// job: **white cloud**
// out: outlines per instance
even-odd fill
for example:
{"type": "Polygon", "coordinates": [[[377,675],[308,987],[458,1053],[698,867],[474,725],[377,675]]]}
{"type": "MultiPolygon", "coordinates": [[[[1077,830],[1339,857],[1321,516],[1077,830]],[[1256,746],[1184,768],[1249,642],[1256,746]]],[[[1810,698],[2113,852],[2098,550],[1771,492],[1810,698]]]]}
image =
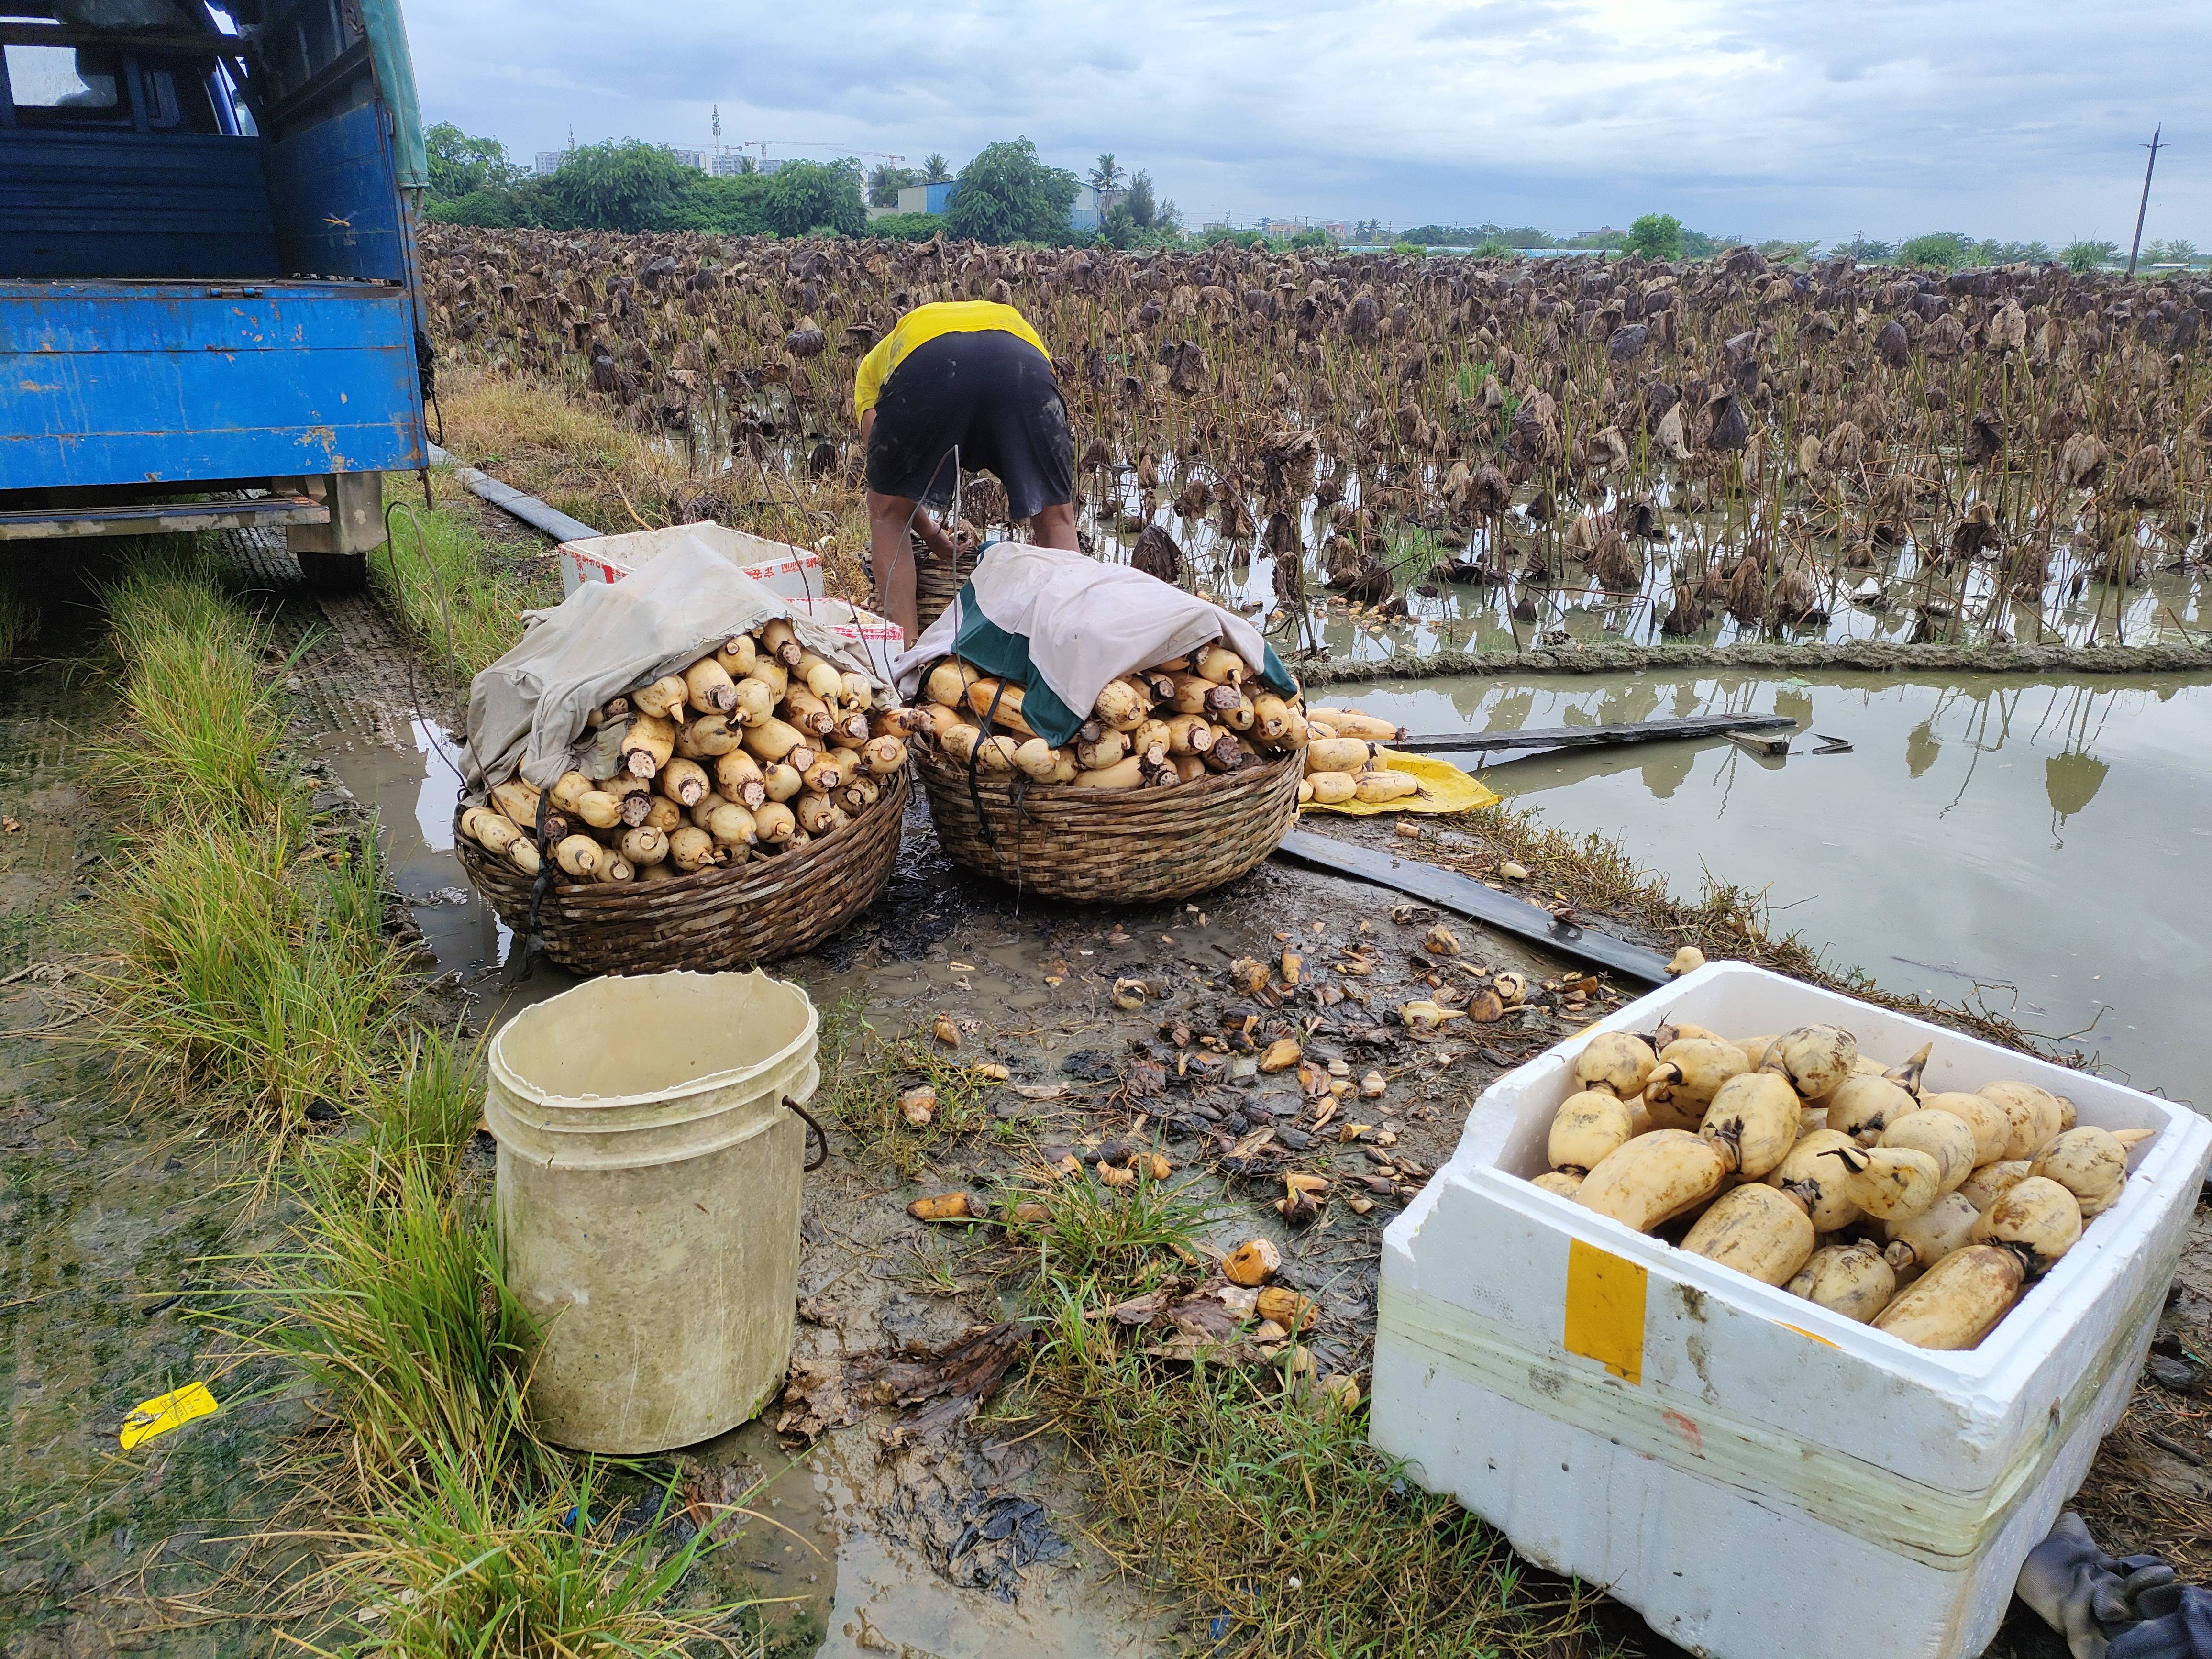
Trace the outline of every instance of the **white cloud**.
{"type": "Polygon", "coordinates": [[[726,136],[843,149],[964,157],[991,140],[1025,134],[1056,162],[1081,168],[1101,149],[1141,167],[1194,219],[1223,211],[1589,227],[1662,208],[1710,229],[1788,235],[1900,234],[1939,226],[2014,238],[2127,234],[2149,125],[2172,114],[2148,232],[2212,242],[2212,123],[2199,123],[2201,64],[2212,58],[2212,8],[2135,0],[2087,10],[2065,0],[1956,0],[1937,6],[1856,0],[1388,0],[1285,8],[1244,0],[1080,0],[1056,6],[988,0],[953,10],[836,0],[721,10],[609,0],[448,0],[408,9],[425,115],[502,138],[516,154],[611,136],[700,143],[718,104],[726,136]]]}

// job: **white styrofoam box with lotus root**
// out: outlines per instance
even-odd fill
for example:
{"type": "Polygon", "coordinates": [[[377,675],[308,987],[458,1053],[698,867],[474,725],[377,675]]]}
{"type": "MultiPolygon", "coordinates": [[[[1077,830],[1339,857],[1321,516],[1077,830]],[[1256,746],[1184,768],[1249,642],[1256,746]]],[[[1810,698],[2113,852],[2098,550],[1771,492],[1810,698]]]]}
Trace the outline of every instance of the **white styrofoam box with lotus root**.
{"type": "Polygon", "coordinates": [[[2142,1364],[2212,1154],[2212,1124],[2186,1108],[1741,963],[1716,963],[1634,1002],[1496,1082],[1474,1106],[1455,1154],[1385,1233],[1370,1420],[1373,1442],[1504,1533],[1522,1555],[1605,1590],[1691,1652],[1728,1659],[1960,1659],[1979,1653],[1998,1627],[2025,1556],[2044,1536],[2124,1407],[2142,1364]],[[1863,1053],[1892,1064],[1932,1041],[1926,1087],[1966,1091],[2005,1079],[2032,1082],[2074,1101],[2080,1123],[2156,1133],[2133,1148],[2123,1194],[1972,1351],[1924,1351],[1536,1188],[1554,1110],[1574,1090],[1573,1056],[1596,1030],[1650,1032],[1664,1015],[1738,1036],[1829,1022],[1853,1031],[1863,1053]]]}
{"type": "Polygon", "coordinates": [[[823,591],[821,560],[815,552],[765,538],[707,520],[690,524],[565,542],[556,547],[565,599],[586,581],[617,581],[676,546],[690,541],[701,541],[739,567],[742,572],[788,601],[820,597],[823,591]]]}

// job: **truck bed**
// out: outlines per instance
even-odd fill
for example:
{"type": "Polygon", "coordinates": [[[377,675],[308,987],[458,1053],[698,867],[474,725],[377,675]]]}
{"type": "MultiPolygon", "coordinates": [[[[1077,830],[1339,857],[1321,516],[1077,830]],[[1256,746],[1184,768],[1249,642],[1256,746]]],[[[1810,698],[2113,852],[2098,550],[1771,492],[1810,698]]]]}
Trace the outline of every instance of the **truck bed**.
{"type": "Polygon", "coordinates": [[[405,287],[395,283],[281,279],[215,282],[59,278],[0,280],[0,490],[414,469],[422,464],[411,305],[405,287]]]}

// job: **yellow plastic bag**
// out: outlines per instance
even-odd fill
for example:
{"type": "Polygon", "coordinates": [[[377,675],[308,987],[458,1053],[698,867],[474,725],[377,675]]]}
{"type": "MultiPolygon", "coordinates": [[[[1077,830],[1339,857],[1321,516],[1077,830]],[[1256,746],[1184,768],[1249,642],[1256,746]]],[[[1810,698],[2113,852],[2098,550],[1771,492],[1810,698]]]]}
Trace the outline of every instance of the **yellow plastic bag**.
{"type": "Polygon", "coordinates": [[[192,1420],[218,1411],[218,1403],[204,1383],[196,1382],[142,1403],[126,1417],[120,1430],[119,1443],[123,1450],[131,1450],[142,1443],[167,1433],[192,1420]]]}
{"type": "Polygon", "coordinates": [[[1448,762],[1384,748],[1377,757],[1385,769],[1410,775],[1420,783],[1423,793],[1386,802],[1365,802],[1356,799],[1333,805],[1308,801],[1299,811],[1364,816],[1401,812],[1455,813],[1479,809],[1494,804],[1502,798],[1462,769],[1448,762]]]}

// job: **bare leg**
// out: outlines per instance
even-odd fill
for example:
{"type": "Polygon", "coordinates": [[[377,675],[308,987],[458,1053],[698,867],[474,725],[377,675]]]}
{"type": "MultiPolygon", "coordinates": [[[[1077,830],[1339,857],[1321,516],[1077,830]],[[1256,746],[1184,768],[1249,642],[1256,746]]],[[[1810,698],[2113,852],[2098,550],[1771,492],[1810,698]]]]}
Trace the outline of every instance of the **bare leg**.
{"type": "Polygon", "coordinates": [[[901,629],[905,644],[911,646],[921,630],[919,626],[915,555],[908,533],[909,524],[919,524],[916,502],[869,489],[866,496],[869,514],[871,556],[879,606],[886,616],[901,629]]]}
{"type": "Polygon", "coordinates": [[[1030,520],[1032,537],[1038,544],[1068,550],[1079,550],[1076,521],[1072,502],[1062,502],[1043,506],[1030,520]]]}

